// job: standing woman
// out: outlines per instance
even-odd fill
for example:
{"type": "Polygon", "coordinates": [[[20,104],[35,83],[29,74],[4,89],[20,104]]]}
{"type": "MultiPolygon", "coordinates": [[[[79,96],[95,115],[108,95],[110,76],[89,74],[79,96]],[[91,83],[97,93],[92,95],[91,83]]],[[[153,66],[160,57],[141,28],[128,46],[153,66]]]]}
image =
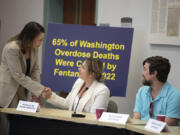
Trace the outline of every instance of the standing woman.
{"type": "MultiPolygon", "coordinates": [[[[31,92],[34,95],[35,99],[39,101],[39,96],[42,95],[42,97],[46,98],[46,99],[50,97],[51,93],[51,89],[44,86],[40,84],[40,71],[38,63],[38,49],[42,43],[44,38],[44,33],[45,31],[43,27],[39,24],[35,22],[29,22],[18,35],[10,39],[3,49],[1,62],[0,67],[0,108],[9,107],[17,107],[19,100],[27,100],[31,101],[32,97],[31,92]]],[[[7,121],[6,117],[2,114],[0,114],[0,134],[6,134],[7,125],[7,121]]]]}
{"type": "Polygon", "coordinates": [[[52,95],[47,101],[52,104],[56,106],[61,108],[79,112],[83,112],[94,113],[96,112],[96,108],[104,108],[106,112],[109,100],[110,92],[108,88],[104,83],[103,70],[103,64],[100,60],[88,58],[83,63],[79,69],[79,77],[74,84],[71,91],[66,98],[63,98],[58,96],[54,93],[52,93],[52,95]]]}
{"type": "Polygon", "coordinates": [[[38,49],[42,43],[44,38],[44,33],[45,31],[43,27],[39,24],[35,22],[28,22],[30,23],[26,24],[22,31],[17,35],[9,40],[7,44],[5,46],[2,53],[2,58],[0,68],[0,107],[16,107],[18,103],[19,100],[31,100],[31,93],[37,97],[41,95],[45,98],[49,98],[51,94],[51,89],[44,86],[40,84],[40,71],[38,63],[38,49]]]}

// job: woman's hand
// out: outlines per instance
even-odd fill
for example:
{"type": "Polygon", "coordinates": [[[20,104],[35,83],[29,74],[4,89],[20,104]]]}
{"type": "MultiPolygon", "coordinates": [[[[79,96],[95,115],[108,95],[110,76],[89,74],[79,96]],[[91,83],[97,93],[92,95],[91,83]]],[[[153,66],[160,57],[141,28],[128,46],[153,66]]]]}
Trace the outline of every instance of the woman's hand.
{"type": "Polygon", "coordinates": [[[50,98],[52,94],[52,92],[51,88],[45,87],[41,94],[42,97],[46,99],[46,100],[50,98]]]}
{"type": "Polygon", "coordinates": [[[40,97],[37,97],[33,95],[32,97],[32,101],[35,102],[39,103],[39,104],[42,109],[43,105],[43,104],[40,97]]]}

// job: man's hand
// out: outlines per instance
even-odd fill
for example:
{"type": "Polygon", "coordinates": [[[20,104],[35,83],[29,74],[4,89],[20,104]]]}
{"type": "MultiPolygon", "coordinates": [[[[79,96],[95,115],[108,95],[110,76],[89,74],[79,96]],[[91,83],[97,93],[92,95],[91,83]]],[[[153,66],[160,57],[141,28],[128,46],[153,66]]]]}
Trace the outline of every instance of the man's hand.
{"type": "Polygon", "coordinates": [[[133,119],[140,119],[141,117],[140,113],[136,112],[134,112],[133,115],[133,119]]]}
{"type": "Polygon", "coordinates": [[[52,92],[51,88],[45,87],[41,94],[42,97],[46,99],[49,99],[51,97],[52,93],[52,92]]]}

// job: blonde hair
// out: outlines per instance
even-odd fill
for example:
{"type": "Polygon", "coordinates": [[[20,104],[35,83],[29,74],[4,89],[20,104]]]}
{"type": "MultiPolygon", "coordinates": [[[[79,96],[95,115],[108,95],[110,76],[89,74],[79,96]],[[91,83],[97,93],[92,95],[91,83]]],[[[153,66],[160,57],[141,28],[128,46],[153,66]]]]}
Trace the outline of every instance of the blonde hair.
{"type": "Polygon", "coordinates": [[[93,58],[87,58],[86,63],[87,69],[89,73],[93,73],[96,80],[100,82],[104,82],[103,69],[104,69],[103,64],[100,60],[93,58]]]}

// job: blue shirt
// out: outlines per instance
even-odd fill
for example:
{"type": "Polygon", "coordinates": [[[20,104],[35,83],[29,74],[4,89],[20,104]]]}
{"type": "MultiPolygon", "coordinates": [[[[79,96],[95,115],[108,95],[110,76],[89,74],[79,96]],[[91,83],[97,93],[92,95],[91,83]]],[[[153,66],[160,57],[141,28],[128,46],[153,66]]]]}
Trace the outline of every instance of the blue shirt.
{"type": "Polygon", "coordinates": [[[161,91],[156,98],[152,100],[151,91],[151,87],[147,86],[145,86],[141,87],[136,95],[136,103],[134,108],[134,112],[136,112],[140,113],[142,121],[143,120],[149,120],[150,116],[149,115],[149,110],[151,100],[153,103],[153,114],[152,118],[155,119],[157,114],[165,115],[167,117],[171,118],[175,118],[180,119],[180,90],[179,90],[171,85],[167,82],[166,82],[163,87],[161,91]]]}

